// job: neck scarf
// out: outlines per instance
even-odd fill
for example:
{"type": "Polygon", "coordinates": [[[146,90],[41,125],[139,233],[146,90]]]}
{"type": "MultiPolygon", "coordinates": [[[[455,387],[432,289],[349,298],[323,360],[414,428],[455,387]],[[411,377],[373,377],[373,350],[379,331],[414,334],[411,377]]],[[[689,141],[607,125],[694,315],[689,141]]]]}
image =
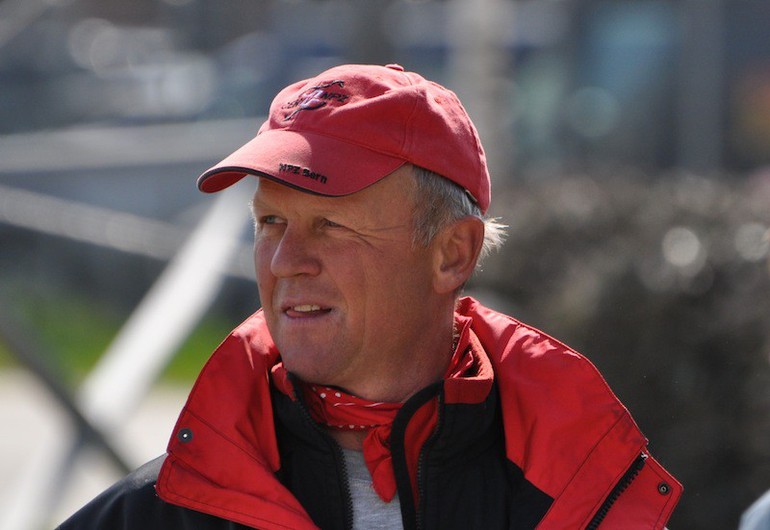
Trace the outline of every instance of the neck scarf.
{"type": "MultiPolygon", "coordinates": [[[[397,488],[390,449],[390,436],[393,422],[403,403],[376,402],[354,396],[341,389],[327,386],[310,384],[298,380],[298,385],[312,418],[318,423],[331,429],[342,430],[363,431],[367,433],[363,442],[364,459],[371,475],[373,487],[380,498],[389,503],[395,496],[397,488]]],[[[467,341],[460,340],[447,369],[443,379],[460,378],[467,374],[476,373],[477,359],[467,341]]],[[[416,431],[411,431],[417,440],[424,443],[433,431],[437,423],[436,409],[434,405],[428,414],[415,415],[420,421],[416,431]]],[[[273,367],[271,374],[274,384],[281,391],[294,399],[292,384],[282,363],[280,362],[273,367]]],[[[422,443],[410,444],[416,454],[422,443]]],[[[416,462],[418,454],[409,455],[411,461],[416,462]]]]}

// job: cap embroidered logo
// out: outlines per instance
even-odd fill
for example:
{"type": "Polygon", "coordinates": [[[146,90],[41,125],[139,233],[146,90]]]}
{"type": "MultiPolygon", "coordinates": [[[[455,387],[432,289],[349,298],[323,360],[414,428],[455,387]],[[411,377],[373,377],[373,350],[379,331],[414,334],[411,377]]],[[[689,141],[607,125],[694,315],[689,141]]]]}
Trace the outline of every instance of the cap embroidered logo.
{"type": "Polygon", "coordinates": [[[330,101],[337,101],[342,104],[348,99],[348,95],[337,92],[326,91],[327,88],[337,85],[343,89],[345,81],[339,80],[334,81],[314,86],[305,92],[299,98],[284,105],[283,108],[288,110],[293,109],[284,119],[286,121],[293,119],[301,110],[315,110],[324,106],[330,101]]]}

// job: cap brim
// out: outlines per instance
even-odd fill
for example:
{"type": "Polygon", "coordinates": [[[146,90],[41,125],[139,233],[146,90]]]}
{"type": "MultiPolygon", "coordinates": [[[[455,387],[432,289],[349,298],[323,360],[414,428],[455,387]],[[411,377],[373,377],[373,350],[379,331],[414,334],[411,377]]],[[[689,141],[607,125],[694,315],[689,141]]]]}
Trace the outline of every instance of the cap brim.
{"type": "Polygon", "coordinates": [[[285,130],[268,130],[260,134],[200,176],[197,183],[199,190],[209,193],[217,192],[230,186],[248,175],[264,176],[302,190],[326,196],[344,196],[362,190],[396,170],[407,161],[401,158],[377,152],[361,146],[316,133],[285,130]]]}

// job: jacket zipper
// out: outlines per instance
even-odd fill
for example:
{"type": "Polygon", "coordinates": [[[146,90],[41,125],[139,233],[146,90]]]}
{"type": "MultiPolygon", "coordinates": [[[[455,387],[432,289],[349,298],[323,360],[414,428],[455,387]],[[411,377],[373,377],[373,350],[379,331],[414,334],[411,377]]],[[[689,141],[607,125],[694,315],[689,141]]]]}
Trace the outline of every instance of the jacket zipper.
{"type": "Polygon", "coordinates": [[[416,473],[416,478],[417,482],[419,503],[416,509],[415,520],[416,530],[421,530],[424,526],[425,499],[424,466],[425,456],[427,451],[434,441],[441,429],[443,420],[443,403],[444,395],[442,390],[437,396],[437,420],[436,425],[432,434],[424,444],[419,455],[416,473]]]}
{"type": "Polygon", "coordinates": [[[346,529],[352,530],[354,525],[354,519],[352,495],[350,491],[350,484],[348,471],[343,452],[339,444],[334,440],[330,438],[330,442],[332,443],[336,457],[337,466],[342,482],[342,492],[345,502],[344,510],[345,509],[344,521],[346,529]]]}
{"type": "Polygon", "coordinates": [[[345,501],[344,512],[344,525],[347,530],[352,530],[354,523],[353,505],[352,496],[350,489],[348,472],[341,446],[323,429],[317,424],[306,407],[300,393],[296,391],[297,385],[296,381],[292,380],[295,390],[295,398],[304,417],[309,423],[327,442],[334,452],[336,466],[341,482],[342,495],[345,501]]]}
{"type": "Polygon", "coordinates": [[[631,484],[639,474],[644,466],[648,457],[646,453],[641,453],[634,461],[629,468],[624,474],[605,500],[586,528],[586,530],[596,530],[606,517],[609,511],[621,495],[631,484]]]}
{"type": "Polygon", "coordinates": [[[390,442],[392,459],[398,492],[401,502],[402,522],[405,530],[414,530],[422,527],[425,523],[421,520],[420,509],[424,495],[424,477],[423,464],[426,448],[433,442],[441,422],[441,404],[443,400],[443,382],[438,382],[423,389],[406,401],[394,420],[391,432],[390,442]],[[417,464],[417,495],[413,491],[406,456],[405,441],[406,429],[415,412],[434,398],[439,398],[437,427],[421,449],[417,464]],[[420,503],[415,502],[417,496],[421,499],[420,503]]]}

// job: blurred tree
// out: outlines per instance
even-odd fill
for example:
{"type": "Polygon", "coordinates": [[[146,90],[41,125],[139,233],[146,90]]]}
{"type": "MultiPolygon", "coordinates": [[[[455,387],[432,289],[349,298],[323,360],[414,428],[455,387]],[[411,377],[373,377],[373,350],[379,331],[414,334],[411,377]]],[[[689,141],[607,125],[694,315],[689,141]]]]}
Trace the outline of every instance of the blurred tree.
{"type": "Polygon", "coordinates": [[[567,342],[594,361],[652,441],[652,449],[685,485],[685,495],[671,522],[672,528],[734,528],[742,511],[770,485],[770,243],[770,175],[759,173],[740,185],[682,174],[665,175],[651,185],[628,170],[597,176],[573,175],[558,179],[525,183],[498,192],[495,201],[510,229],[510,239],[501,253],[490,260],[472,288],[490,294],[516,316],[567,342]]]}

